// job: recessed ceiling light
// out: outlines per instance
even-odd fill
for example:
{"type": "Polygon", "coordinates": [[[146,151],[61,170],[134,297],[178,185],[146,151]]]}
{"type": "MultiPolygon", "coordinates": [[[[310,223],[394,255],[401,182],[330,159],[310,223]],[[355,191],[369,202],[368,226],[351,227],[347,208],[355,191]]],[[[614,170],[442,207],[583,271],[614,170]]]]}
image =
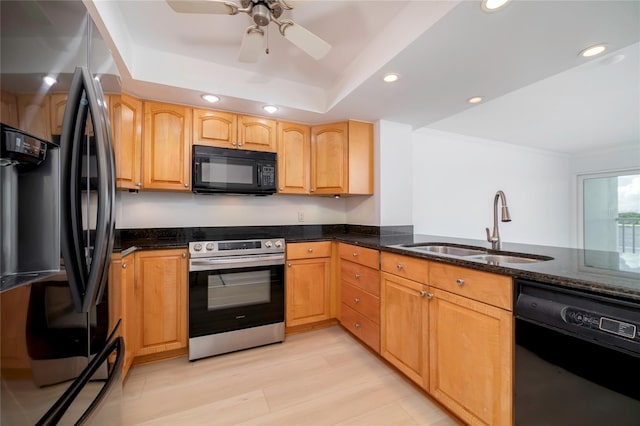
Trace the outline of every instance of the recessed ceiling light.
{"type": "Polygon", "coordinates": [[[468,102],[472,104],[480,103],[483,99],[482,97],[477,96],[468,99],[468,102]]]}
{"type": "Polygon", "coordinates": [[[274,112],[278,111],[278,107],[271,105],[265,105],[267,106],[263,106],[263,110],[271,114],[276,113],[274,112]]]}
{"type": "Polygon", "coordinates": [[[397,74],[391,73],[384,75],[383,80],[388,83],[389,83],[397,81],[399,79],[399,75],[397,74]]]}
{"type": "Polygon", "coordinates": [[[505,6],[511,0],[482,0],[481,5],[482,9],[486,11],[491,12],[495,11],[505,6]]]}
{"type": "Polygon", "coordinates": [[[604,44],[597,44],[599,45],[594,45],[586,48],[581,51],[580,51],[579,55],[583,57],[592,57],[600,54],[604,52],[607,48],[608,47],[604,44]]]}
{"type": "Polygon", "coordinates": [[[43,82],[49,87],[50,87],[57,83],[57,81],[54,77],[50,76],[46,76],[44,77],[43,78],[43,82]]]}
{"type": "Polygon", "coordinates": [[[204,94],[200,96],[203,97],[201,98],[210,103],[215,103],[219,101],[220,99],[218,96],[209,94],[204,94]]]}

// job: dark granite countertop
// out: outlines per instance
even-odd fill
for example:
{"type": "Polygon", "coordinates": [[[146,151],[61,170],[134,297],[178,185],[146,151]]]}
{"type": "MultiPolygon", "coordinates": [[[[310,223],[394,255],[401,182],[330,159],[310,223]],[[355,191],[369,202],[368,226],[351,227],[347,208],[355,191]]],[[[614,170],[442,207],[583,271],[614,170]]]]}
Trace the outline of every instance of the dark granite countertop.
{"type": "Polygon", "coordinates": [[[137,249],[172,248],[187,247],[189,241],[201,241],[221,239],[283,238],[288,242],[299,242],[333,240],[469,268],[543,282],[557,286],[640,301],[640,273],[625,271],[618,253],[524,244],[503,243],[502,252],[549,256],[552,260],[534,263],[502,264],[489,264],[484,261],[425,252],[418,253],[397,245],[427,242],[437,242],[489,248],[487,241],[415,234],[411,233],[413,227],[375,227],[344,225],[298,225],[292,226],[240,227],[184,228],[158,228],[143,230],[118,230],[114,247],[125,255],[137,249]]]}

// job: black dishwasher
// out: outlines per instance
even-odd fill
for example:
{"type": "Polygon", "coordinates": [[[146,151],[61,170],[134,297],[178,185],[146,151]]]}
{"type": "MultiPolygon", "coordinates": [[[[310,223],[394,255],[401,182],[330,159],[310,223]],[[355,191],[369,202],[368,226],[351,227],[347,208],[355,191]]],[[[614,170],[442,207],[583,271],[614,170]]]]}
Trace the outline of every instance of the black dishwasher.
{"type": "Polygon", "coordinates": [[[515,425],[595,425],[640,425],[640,306],[638,302],[552,286],[527,280],[517,279],[514,306],[516,343],[515,358],[515,425]]]}

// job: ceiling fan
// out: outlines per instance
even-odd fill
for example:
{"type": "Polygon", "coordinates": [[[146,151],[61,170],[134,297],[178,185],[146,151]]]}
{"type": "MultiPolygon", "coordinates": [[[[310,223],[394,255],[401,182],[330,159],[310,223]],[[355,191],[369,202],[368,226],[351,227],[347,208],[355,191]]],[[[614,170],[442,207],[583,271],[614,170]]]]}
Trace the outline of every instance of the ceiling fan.
{"type": "Polygon", "coordinates": [[[240,0],[241,6],[230,1],[218,0],[165,0],[174,11],[181,13],[218,14],[236,15],[240,12],[245,13],[252,17],[254,24],[248,27],[243,38],[239,55],[239,61],[251,63],[257,62],[264,43],[264,28],[271,22],[277,23],[281,35],[318,61],[330,51],[331,45],[300,25],[288,19],[279,20],[284,10],[291,10],[295,6],[296,0],[240,0]]]}

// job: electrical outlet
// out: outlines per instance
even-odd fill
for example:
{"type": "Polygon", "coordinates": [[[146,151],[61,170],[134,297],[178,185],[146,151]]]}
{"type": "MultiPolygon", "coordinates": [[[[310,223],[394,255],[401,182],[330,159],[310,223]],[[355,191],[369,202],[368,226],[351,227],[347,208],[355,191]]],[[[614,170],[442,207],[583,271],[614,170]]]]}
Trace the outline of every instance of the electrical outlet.
{"type": "Polygon", "coordinates": [[[304,222],[304,212],[299,212],[297,213],[298,217],[298,222],[304,222]]]}

